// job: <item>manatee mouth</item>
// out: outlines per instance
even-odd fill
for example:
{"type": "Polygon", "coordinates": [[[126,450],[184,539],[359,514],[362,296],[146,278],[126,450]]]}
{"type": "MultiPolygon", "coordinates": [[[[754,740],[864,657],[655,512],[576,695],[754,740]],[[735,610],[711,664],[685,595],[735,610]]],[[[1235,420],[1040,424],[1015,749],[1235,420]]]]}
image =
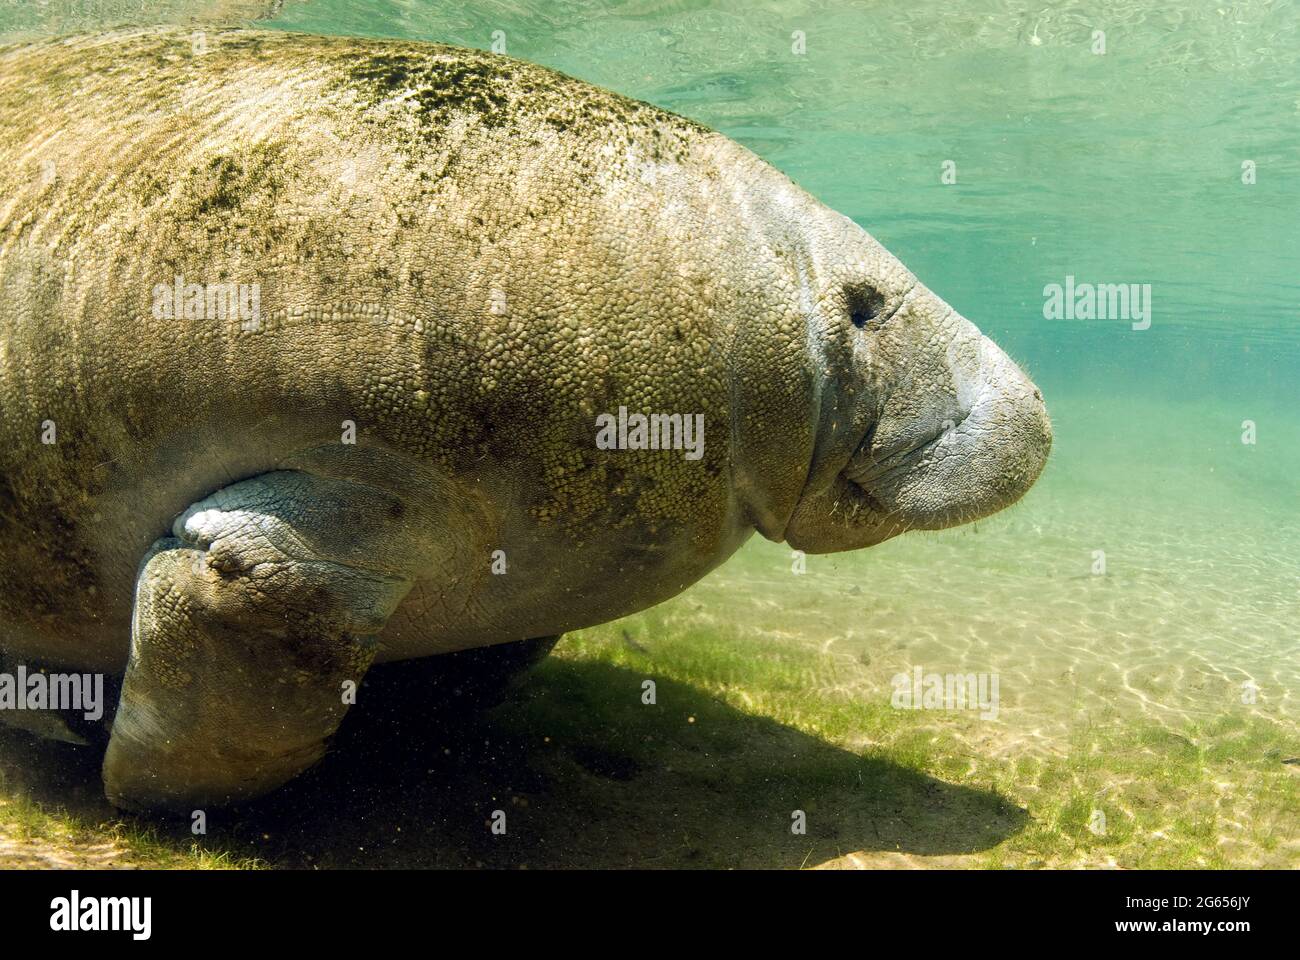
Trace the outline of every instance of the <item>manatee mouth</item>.
{"type": "Polygon", "coordinates": [[[856,486],[870,499],[871,488],[896,479],[925,460],[928,454],[935,450],[945,438],[956,435],[960,427],[971,414],[968,410],[955,420],[945,421],[944,425],[915,438],[893,444],[887,448],[877,448],[873,445],[876,429],[874,425],[839,475],[856,486]]]}
{"type": "Polygon", "coordinates": [[[871,431],[822,493],[802,502],[785,528],[785,539],[795,548],[817,554],[874,545],[912,530],[940,530],[985,517],[1014,503],[1030,488],[1044,466],[1051,441],[1049,421],[1038,395],[1031,393],[1026,396],[999,397],[974,405],[966,414],[944,421],[942,427],[911,425],[907,438],[894,436],[886,445],[876,444],[877,435],[889,435],[889,429],[871,431]]]}
{"type": "Polygon", "coordinates": [[[841,521],[861,530],[869,528],[875,531],[869,542],[879,542],[904,532],[912,526],[899,509],[891,509],[881,498],[891,485],[898,483],[943,436],[943,430],[903,443],[895,443],[886,448],[872,447],[877,426],[873,425],[845,466],[835,477],[830,494],[834,505],[832,511],[841,521]]]}
{"type": "Polygon", "coordinates": [[[911,426],[906,437],[893,436],[887,446],[878,445],[876,436],[892,432],[871,430],[836,478],[836,496],[851,509],[845,511],[855,524],[879,528],[875,536],[888,537],[910,530],[939,530],[987,516],[1015,503],[1039,477],[1051,445],[1051,429],[1039,391],[1031,385],[1010,393],[981,391],[937,427],[930,423],[911,426]]]}

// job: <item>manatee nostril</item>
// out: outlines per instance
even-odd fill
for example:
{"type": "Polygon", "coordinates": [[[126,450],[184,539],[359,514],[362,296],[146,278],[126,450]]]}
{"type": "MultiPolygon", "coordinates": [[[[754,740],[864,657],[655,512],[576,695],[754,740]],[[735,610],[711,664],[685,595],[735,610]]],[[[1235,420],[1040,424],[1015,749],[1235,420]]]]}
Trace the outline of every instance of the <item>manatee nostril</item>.
{"type": "Polygon", "coordinates": [[[846,285],[844,289],[849,317],[854,326],[859,329],[864,329],[882,313],[885,302],[884,296],[870,284],[859,283],[846,285]]]}

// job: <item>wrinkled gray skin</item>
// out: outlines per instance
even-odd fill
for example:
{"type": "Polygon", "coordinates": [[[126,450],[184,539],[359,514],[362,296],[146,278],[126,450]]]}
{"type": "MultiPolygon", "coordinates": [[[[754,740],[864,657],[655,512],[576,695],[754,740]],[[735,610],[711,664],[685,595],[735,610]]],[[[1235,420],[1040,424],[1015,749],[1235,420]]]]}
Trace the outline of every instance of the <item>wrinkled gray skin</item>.
{"type": "Polygon", "coordinates": [[[11,659],[125,675],[103,772],[109,799],[128,808],[204,806],[257,797],[318,760],[368,666],[561,634],[640,610],[676,594],[729,557],[753,532],[812,553],[864,548],[909,529],[936,529],[988,515],[1021,497],[1043,468],[1052,437],[1041,394],[1015,364],[869,236],[732,141],[680,118],[520,61],[436,45],[235,32],[209,35],[207,52],[195,53],[188,34],[159,30],[5,48],[0,59],[0,641],[11,659]],[[596,415],[619,410],[705,416],[705,453],[596,449],[596,415]],[[155,288],[179,274],[191,283],[259,283],[260,316],[155,316],[155,288]]]}

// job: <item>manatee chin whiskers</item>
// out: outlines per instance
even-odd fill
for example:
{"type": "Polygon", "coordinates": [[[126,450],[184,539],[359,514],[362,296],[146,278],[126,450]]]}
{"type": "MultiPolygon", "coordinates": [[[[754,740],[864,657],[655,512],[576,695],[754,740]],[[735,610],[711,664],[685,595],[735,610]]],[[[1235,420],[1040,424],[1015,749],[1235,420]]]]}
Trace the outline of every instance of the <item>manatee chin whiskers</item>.
{"type": "Polygon", "coordinates": [[[939,433],[903,446],[892,451],[869,451],[854,457],[840,474],[848,480],[866,489],[873,484],[912,468],[916,465],[913,457],[940,441],[944,434],[939,433]]]}

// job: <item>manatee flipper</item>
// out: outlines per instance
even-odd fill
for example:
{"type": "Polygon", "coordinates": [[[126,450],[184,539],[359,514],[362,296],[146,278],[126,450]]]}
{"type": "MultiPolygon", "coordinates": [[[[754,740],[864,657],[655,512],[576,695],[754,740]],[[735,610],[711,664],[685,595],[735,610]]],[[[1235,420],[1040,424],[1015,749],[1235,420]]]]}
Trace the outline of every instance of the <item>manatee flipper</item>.
{"type": "MultiPolygon", "coordinates": [[[[67,743],[79,746],[88,746],[90,742],[79,727],[85,727],[89,724],[73,724],[70,715],[54,709],[36,710],[0,710],[0,727],[17,730],[43,741],[67,743]]],[[[0,642],[0,673],[14,675],[20,666],[26,666],[29,675],[37,671],[46,672],[42,666],[12,654],[0,642]]]]}
{"type": "Polygon", "coordinates": [[[18,730],[44,741],[65,743],[81,746],[88,746],[90,741],[76,731],[68,721],[57,712],[45,710],[35,711],[0,711],[0,726],[18,730]]]}
{"type": "Polygon", "coordinates": [[[374,668],[367,676],[362,689],[357,719],[387,710],[395,720],[404,712],[418,711],[424,717],[433,712],[452,714],[487,710],[502,703],[528,672],[550,653],[560,639],[560,634],[469,649],[412,660],[386,663],[374,668]]]}
{"type": "Polygon", "coordinates": [[[459,651],[455,653],[426,658],[430,673],[440,671],[434,685],[445,692],[445,697],[434,697],[435,703],[445,699],[471,710],[485,710],[497,705],[507,698],[529,671],[544,659],[561,639],[561,634],[459,651]]]}
{"type": "Polygon", "coordinates": [[[357,707],[349,712],[334,743],[342,750],[365,755],[380,745],[390,759],[401,757],[420,758],[432,751],[440,753],[460,737],[475,735],[482,714],[506,700],[529,672],[552,650],[561,637],[554,635],[375,665],[368,673],[360,689],[357,707]]]}
{"type": "Polygon", "coordinates": [[[137,580],[131,651],[103,768],[106,796],[119,807],[188,809],[236,802],[278,787],[317,761],[346,711],[346,685],[359,685],[376,652],[375,636],[412,585],[399,531],[392,521],[404,513],[401,501],[376,487],[285,470],[237,483],[192,506],[175,521],[172,537],[157,541],[145,558],[137,580]]]}

